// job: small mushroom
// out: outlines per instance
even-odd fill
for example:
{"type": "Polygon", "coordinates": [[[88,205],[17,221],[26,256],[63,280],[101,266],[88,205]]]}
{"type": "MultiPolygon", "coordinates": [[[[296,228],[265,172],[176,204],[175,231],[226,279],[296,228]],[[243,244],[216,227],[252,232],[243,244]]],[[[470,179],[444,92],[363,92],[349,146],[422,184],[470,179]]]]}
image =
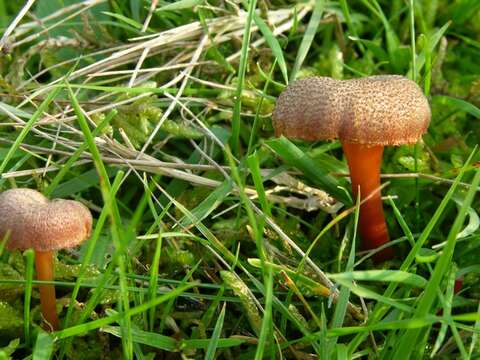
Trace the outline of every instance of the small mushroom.
{"type": "MultiPolygon", "coordinates": [[[[360,211],[359,225],[363,249],[370,250],[389,242],[389,237],[382,206],[380,190],[380,169],[384,145],[415,144],[427,130],[431,115],[429,103],[416,83],[404,77],[396,75],[382,75],[342,81],[326,77],[312,77],[296,81],[289,85],[279,97],[273,115],[273,124],[277,136],[282,135],[287,137],[311,141],[340,139],[349,167],[353,193],[356,198],[359,189],[361,200],[368,198],[361,206],[360,211]]],[[[377,262],[393,258],[393,251],[390,247],[378,253],[374,258],[377,262]]]]}
{"type": "MultiPolygon", "coordinates": [[[[7,249],[12,250],[16,249],[23,250],[31,248],[35,253],[35,263],[38,281],[54,281],[54,251],[62,249],[75,247],[90,236],[92,224],[92,217],[88,208],[79,202],[71,200],[56,199],[51,201],[37,191],[23,188],[6,190],[0,194],[0,239],[8,236],[7,249]]],[[[56,309],[55,289],[53,285],[39,285],[42,314],[49,327],[55,331],[60,327],[56,309]]]]}

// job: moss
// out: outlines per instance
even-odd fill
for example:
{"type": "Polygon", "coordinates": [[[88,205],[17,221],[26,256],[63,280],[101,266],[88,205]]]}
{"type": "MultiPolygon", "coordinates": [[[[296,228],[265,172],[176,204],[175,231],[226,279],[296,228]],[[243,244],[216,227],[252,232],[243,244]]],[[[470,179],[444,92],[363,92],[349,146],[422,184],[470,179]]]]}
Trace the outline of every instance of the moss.
{"type": "MultiPolygon", "coordinates": [[[[23,294],[24,290],[24,286],[20,284],[10,284],[0,283],[0,300],[6,301],[10,302],[18,298],[23,294]]],[[[9,264],[0,263],[0,279],[17,280],[24,280],[23,276],[9,264]]]]}
{"type": "Polygon", "coordinates": [[[8,303],[4,301],[0,301],[0,339],[5,340],[10,340],[21,336],[23,332],[23,317],[20,311],[8,303]]]}

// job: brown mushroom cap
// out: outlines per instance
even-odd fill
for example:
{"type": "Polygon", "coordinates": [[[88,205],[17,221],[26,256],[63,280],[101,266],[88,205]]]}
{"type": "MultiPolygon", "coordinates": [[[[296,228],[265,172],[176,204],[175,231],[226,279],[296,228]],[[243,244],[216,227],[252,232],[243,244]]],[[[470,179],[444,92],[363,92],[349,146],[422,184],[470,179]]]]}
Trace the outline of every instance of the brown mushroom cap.
{"type": "Polygon", "coordinates": [[[0,240],[9,234],[7,248],[11,250],[16,249],[22,250],[31,248],[37,251],[50,251],[74,247],[81,243],[90,236],[92,225],[92,217],[88,208],[79,202],[71,200],[55,199],[50,201],[40,193],[34,190],[20,188],[5,191],[0,194],[0,240]]]}
{"type": "Polygon", "coordinates": [[[395,145],[416,143],[425,132],[429,125],[431,113],[428,101],[416,83],[402,76],[394,75],[383,75],[347,80],[337,80],[326,77],[312,77],[298,80],[289,85],[279,97],[273,115],[273,124],[277,136],[282,135],[292,138],[314,141],[319,140],[328,140],[338,138],[343,142],[373,145],[395,145]]]}

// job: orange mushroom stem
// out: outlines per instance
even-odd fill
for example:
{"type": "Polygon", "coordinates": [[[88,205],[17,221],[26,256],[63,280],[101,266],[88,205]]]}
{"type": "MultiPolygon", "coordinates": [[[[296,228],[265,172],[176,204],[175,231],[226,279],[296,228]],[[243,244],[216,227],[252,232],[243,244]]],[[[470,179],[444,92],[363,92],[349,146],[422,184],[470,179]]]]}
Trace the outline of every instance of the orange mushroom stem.
{"type": "MultiPolygon", "coordinates": [[[[41,311],[48,327],[55,331],[59,329],[59,321],[56,309],[56,297],[54,285],[39,285],[41,311]]],[[[37,275],[37,279],[41,281],[54,281],[54,257],[52,251],[35,251],[35,262],[37,275]]]]}
{"type": "MultiPolygon", "coordinates": [[[[377,248],[389,242],[389,236],[382,205],[380,186],[380,170],[383,153],[383,145],[378,145],[370,146],[366,145],[346,143],[342,144],[349,167],[353,193],[356,200],[359,190],[361,202],[367,198],[360,207],[359,222],[359,228],[362,239],[362,249],[369,250],[377,248]]],[[[388,247],[374,255],[374,261],[379,262],[392,259],[394,255],[392,248],[388,247]]]]}

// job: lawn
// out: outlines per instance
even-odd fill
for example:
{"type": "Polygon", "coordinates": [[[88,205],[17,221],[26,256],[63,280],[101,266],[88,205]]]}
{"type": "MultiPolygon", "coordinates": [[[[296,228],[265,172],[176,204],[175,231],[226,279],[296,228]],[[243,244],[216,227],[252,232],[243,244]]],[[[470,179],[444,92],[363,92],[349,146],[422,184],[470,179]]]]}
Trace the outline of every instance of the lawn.
{"type": "MultiPolygon", "coordinates": [[[[480,197],[480,2],[476,0],[338,0],[334,1],[242,0],[181,0],[177,1],[107,0],[0,0],[0,193],[15,188],[33,188],[50,199],[63,198],[80,202],[92,213],[93,225],[89,238],[79,246],[55,251],[55,280],[39,281],[34,259],[40,252],[15,250],[8,245],[13,232],[1,229],[2,221],[19,209],[32,217],[29,205],[12,203],[0,222],[0,359],[427,359],[480,359],[480,197]],[[307,128],[303,140],[278,129],[278,97],[300,79],[315,76],[336,78],[335,84],[358,84],[352,79],[391,74],[402,75],[432,112],[428,129],[412,142],[384,147],[381,165],[381,198],[389,240],[379,248],[369,247],[364,225],[367,199],[351,185],[343,135],[321,138],[315,134],[327,116],[310,105],[328,97],[332,104],[341,103],[351,95],[337,87],[329,96],[313,88],[298,86],[305,96],[286,105],[285,114],[312,113],[320,124],[307,128]],[[59,327],[53,330],[40,308],[40,291],[49,285],[55,285],[59,327]]],[[[58,212],[45,212],[46,221],[68,227],[58,212]]],[[[383,89],[374,87],[369,96],[377,102],[383,89]]],[[[393,90],[394,107],[407,104],[393,90]]],[[[10,223],[23,226],[24,218],[14,215],[10,223]]],[[[400,115],[393,114],[389,120],[395,125],[400,115]]]]}

